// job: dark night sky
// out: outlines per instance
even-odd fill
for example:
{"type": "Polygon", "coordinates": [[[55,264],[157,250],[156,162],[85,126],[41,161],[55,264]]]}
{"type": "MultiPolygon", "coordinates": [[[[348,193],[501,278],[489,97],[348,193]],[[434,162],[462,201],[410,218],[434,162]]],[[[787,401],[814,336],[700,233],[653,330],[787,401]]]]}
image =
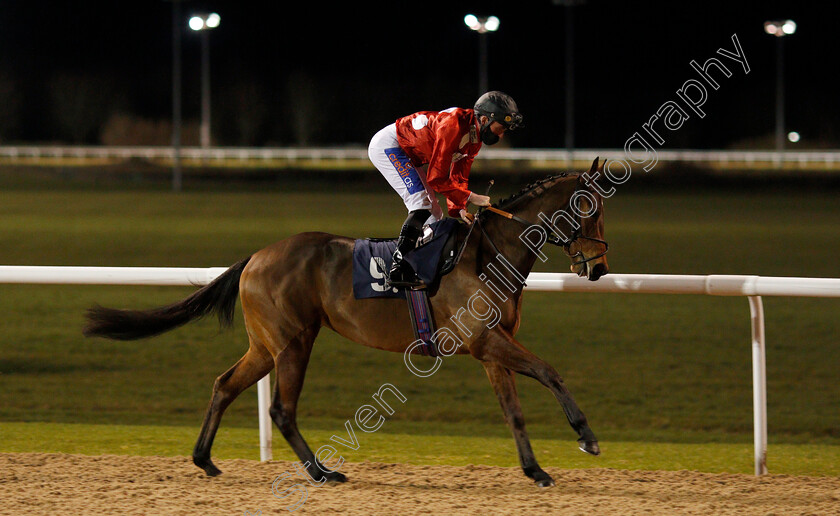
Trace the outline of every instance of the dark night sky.
{"type": "MultiPolygon", "coordinates": [[[[494,14],[502,20],[499,31],[489,35],[489,86],[512,94],[526,118],[526,128],[509,139],[516,147],[560,147],[564,140],[564,8],[546,1],[466,2],[375,2],[313,3],[290,9],[287,2],[195,1],[183,2],[184,117],[198,117],[199,38],[185,27],[188,13],[210,9],[221,14],[221,26],[211,34],[214,113],[214,133],[224,134],[222,144],[237,144],[232,116],[236,83],[258,83],[265,97],[262,144],[291,145],[291,103],[287,88],[290,80],[314,92],[322,111],[313,144],[364,144],[375,131],[402,115],[419,110],[472,105],[478,92],[478,36],[462,24],[465,13],[494,14]]],[[[591,0],[575,8],[576,146],[581,147],[619,147],[666,101],[678,99],[675,92],[688,78],[698,78],[688,63],[715,57],[717,48],[734,49],[730,37],[736,32],[752,71],[747,76],[736,62],[720,58],[734,71],[717,92],[710,89],[703,120],[693,115],[680,130],[668,134],[666,148],[724,148],[742,140],[770,135],[774,127],[776,39],[762,32],[765,19],[793,18],[799,27],[795,35],[785,38],[788,128],[803,133],[803,146],[815,141],[836,143],[840,138],[840,104],[832,77],[840,49],[831,15],[805,2],[607,2],[591,0]]],[[[158,0],[140,2],[62,2],[48,8],[41,2],[5,1],[0,16],[0,74],[14,79],[20,105],[19,122],[7,140],[32,141],[56,139],[43,128],[47,125],[47,84],[57,73],[91,75],[110,78],[100,93],[103,105],[119,97],[121,109],[143,117],[166,119],[171,113],[171,3],[158,0]]]]}

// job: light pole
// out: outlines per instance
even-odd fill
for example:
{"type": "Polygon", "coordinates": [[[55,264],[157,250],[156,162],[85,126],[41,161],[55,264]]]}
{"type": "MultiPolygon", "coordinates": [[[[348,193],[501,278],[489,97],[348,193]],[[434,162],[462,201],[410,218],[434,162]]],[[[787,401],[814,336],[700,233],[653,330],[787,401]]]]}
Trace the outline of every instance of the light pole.
{"type": "Polygon", "coordinates": [[[585,0],[553,0],[553,4],[565,7],[565,112],[565,128],[564,143],[568,153],[567,170],[572,173],[573,165],[573,161],[572,157],[574,149],[574,118],[575,114],[574,105],[574,19],[573,15],[575,6],[583,4],[585,0]]]}
{"type": "Polygon", "coordinates": [[[784,36],[793,34],[796,30],[796,23],[791,20],[784,20],[780,21],[768,21],[764,23],[764,28],[766,33],[777,37],[777,65],[776,88],[776,114],[775,145],[777,153],[783,151],[785,138],[784,129],[785,122],[784,117],[784,83],[783,79],[784,73],[784,63],[783,40],[784,36]]]}
{"type": "Polygon", "coordinates": [[[172,0],[172,74],[173,78],[172,89],[172,116],[173,120],[172,127],[173,165],[172,188],[174,192],[180,192],[182,188],[181,149],[182,116],[181,101],[181,9],[180,0],[172,0]]]}
{"type": "Polygon", "coordinates": [[[574,55],[573,48],[574,34],[573,30],[574,28],[572,2],[566,3],[565,32],[566,39],[565,46],[565,76],[566,80],[565,97],[566,110],[565,129],[565,146],[569,154],[569,169],[571,169],[573,160],[571,156],[574,146],[574,83],[573,76],[574,66],[573,61],[574,55]]]}
{"type": "Polygon", "coordinates": [[[201,114],[200,143],[202,148],[207,148],[210,144],[210,82],[209,37],[209,30],[213,29],[219,26],[220,22],[220,16],[215,13],[193,15],[189,20],[189,26],[192,30],[200,32],[201,36],[201,114]]]}
{"type": "Polygon", "coordinates": [[[472,14],[469,14],[464,17],[465,24],[472,30],[478,32],[479,36],[480,49],[479,70],[479,76],[480,80],[479,89],[479,96],[488,91],[488,80],[487,63],[488,59],[487,54],[487,33],[496,31],[499,27],[500,21],[496,16],[482,17],[478,17],[472,14]]]}

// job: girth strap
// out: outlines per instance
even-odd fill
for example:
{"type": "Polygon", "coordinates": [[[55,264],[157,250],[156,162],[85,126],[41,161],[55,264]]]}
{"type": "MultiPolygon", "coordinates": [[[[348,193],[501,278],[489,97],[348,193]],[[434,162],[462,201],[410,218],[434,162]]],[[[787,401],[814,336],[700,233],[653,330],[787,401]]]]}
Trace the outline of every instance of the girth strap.
{"type": "Polygon", "coordinates": [[[412,325],[416,339],[422,341],[424,345],[417,347],[422,355],[435,357],[439,356],[436,346],[432,340],[432,336],[436,330],[433,314],[428,297],[427,291],[424,289],[412,290],[414,289],[406,289],[406,296],[412,325]]]}

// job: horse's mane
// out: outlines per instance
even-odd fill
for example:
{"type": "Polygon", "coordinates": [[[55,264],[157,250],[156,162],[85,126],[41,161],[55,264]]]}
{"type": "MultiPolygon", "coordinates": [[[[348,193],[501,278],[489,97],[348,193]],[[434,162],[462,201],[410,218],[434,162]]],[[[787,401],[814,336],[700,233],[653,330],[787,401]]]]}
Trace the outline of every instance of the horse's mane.
{"type": "Polygon", "coordinates": [[[541,187],[547,183],[561,178],[577,176],[577,173],[569,174],[564,172],[550,176],[536,181],[523,187],[520,191],[500,200],[493,205],[501,209],[506,209],[522,200],[522,199],[534,197],[542,193],[541,187]]]}

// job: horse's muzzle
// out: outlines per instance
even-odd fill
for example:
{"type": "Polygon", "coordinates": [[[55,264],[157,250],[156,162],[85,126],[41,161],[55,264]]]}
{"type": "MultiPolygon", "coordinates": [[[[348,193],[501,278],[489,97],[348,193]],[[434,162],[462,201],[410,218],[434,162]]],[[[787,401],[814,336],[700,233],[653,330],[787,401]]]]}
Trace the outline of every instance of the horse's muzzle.
{"type": "Polygon", "coordinates": [[[608,273],[608,267],[603,263],[596,263],[592,268],[588,277],[589,281],[595,281],[608,273]]]}

